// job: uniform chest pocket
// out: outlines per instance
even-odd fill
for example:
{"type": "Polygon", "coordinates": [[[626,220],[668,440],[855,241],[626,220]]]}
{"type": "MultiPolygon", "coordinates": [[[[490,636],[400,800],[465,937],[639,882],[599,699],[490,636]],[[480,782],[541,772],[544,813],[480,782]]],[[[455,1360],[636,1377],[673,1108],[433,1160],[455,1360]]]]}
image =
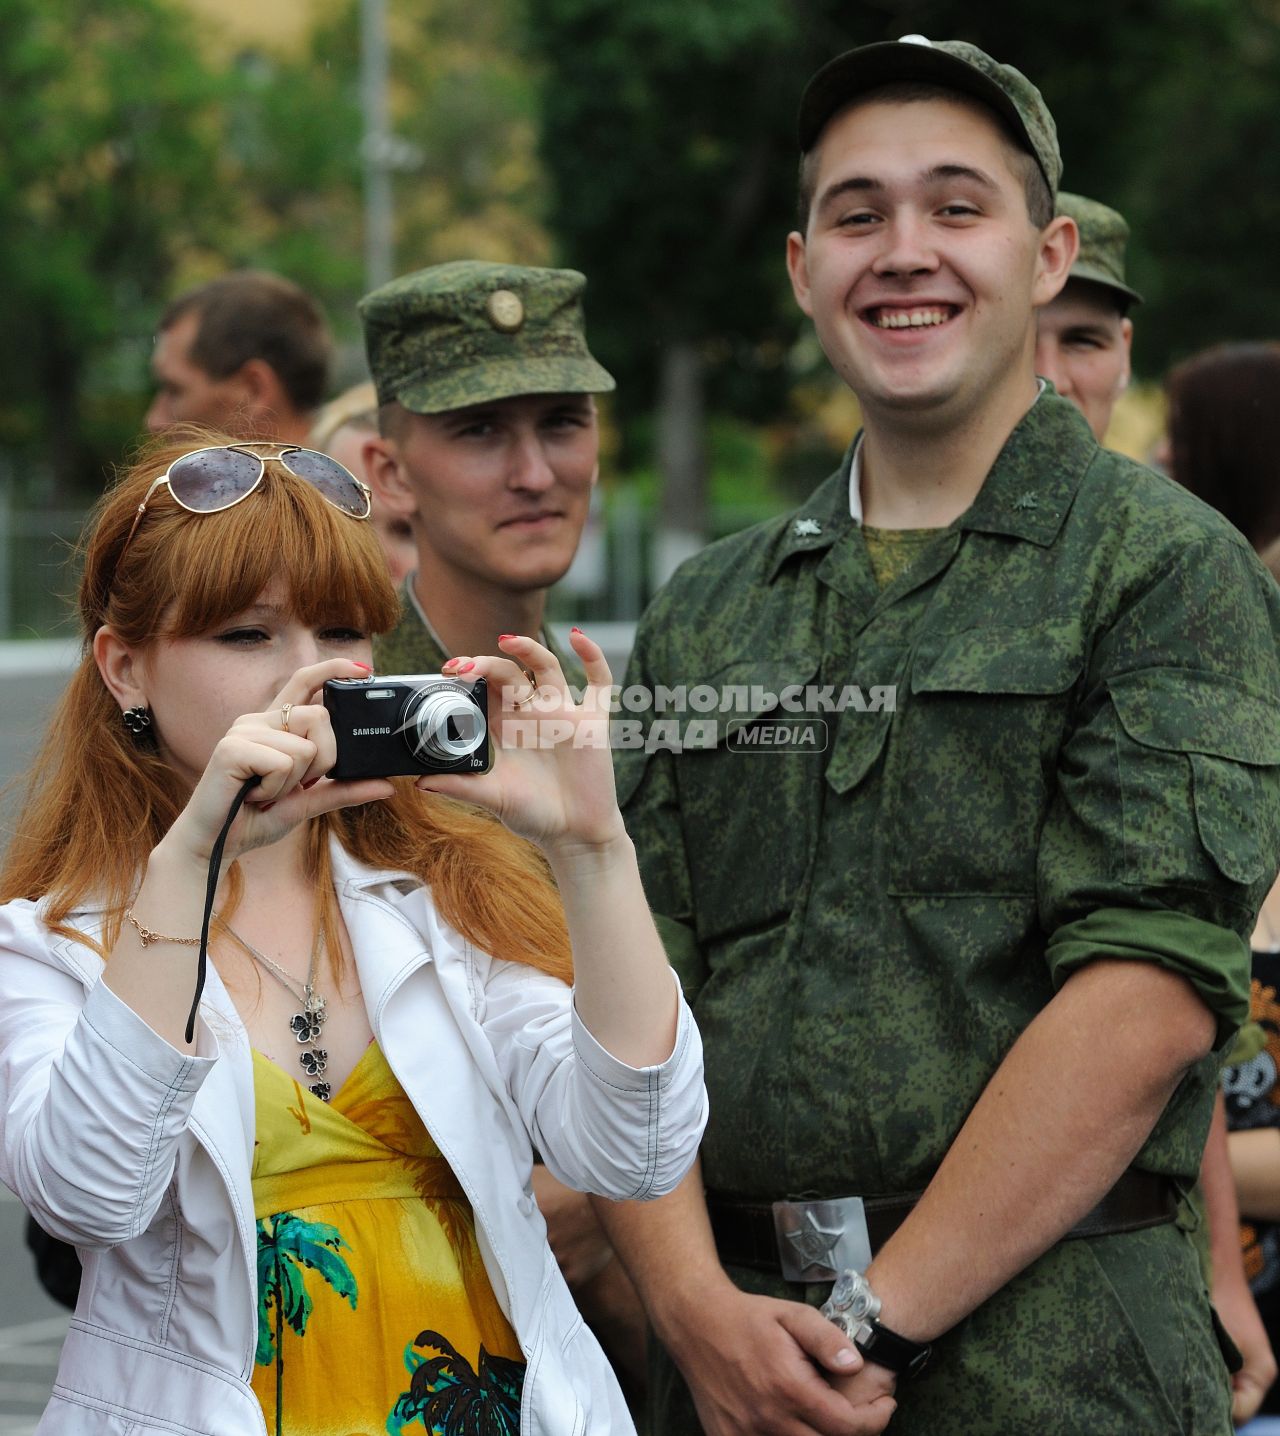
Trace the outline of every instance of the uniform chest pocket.
{"type": "Polygon", "coordinates": [[[911,665],[907,702],[901,703],[887,762],[890,891],[900,895],[955,894],[1030,896],[1035,892],[1037,842],[1049,802],[1058,752],[1065,736],[1075,686],[1083,668],[1083,642],[1078,626],[1061,621],[1026,627],[989,627],[956,635],[930,637],[918,646],[911,665]]]}
{"type": "Polygon", "coordinates": [[[675,760],[681,822],[696,908],[695,917],[698,938],[706,940],[787,920],[809,860],[829,731],[825,716],[808,713],[806,696],[818,667],[816,660],[798,657],[793,661],[754,661],[727,668],[711,680],[721,708],[715,715],[714,744],[681,753],[675,760]]]}
{"type": "Polygon", "coordinates": [[[1275,797],[1280,779],[1280,718],[1275,703],[1220,675],[1165,669],[1121,676],[1108,685],[1118,721],[1117,755],[1123,802],[1124,877],[1135,885],[1218,886],[1221,877],[1244,888],[1271,878],[1280,841],[1280,818],[1275,797]]]}

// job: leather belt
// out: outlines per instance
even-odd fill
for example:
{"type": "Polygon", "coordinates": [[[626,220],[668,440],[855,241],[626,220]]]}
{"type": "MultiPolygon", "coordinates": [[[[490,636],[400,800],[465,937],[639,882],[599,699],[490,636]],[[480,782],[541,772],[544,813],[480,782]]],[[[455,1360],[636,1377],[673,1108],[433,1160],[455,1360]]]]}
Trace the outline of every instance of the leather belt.
{"type": "MultiPolygon", "coordinates": [[[[1131,1168],[1126,1170],[1098,1204],[1064,1235],[1064,1240],[1137,1231],[1175,1220],[1179,1197],[1169,1178],[1131,1168]]],[[[782,1274],[772,1204],[708,1191],[706,1201],[719,1257],[724,1265],[746,1267],[775,1275],[782,1274]]],[[[888,1241],[916,1204],[921,1193],[864,1198],[864,1209],[873,1255],[888,1241]]]]}

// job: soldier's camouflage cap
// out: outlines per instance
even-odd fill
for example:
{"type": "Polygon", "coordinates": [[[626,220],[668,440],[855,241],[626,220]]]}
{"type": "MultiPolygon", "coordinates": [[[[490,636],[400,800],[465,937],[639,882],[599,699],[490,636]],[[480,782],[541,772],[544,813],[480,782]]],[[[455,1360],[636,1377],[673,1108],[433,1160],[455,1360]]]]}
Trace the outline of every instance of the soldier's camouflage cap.
{"type": "Polygon", "coordinates": [[[1068,192],[1061,192],[1057,199],[1057,213],[1073,218],[1078,226],[1080,242],[1077,258],[1070,271],[1069,278],[1099,284],[1121,296],[1124,305],[1142,302],[1142,296],[1125,282],[1125,256],[1129,227],[1118,212],[1099,202],[1068,192]]]}
{"type": "Polygon", "coordinates": [[[1035,159],[1055,197],[1063,168],[1054,121],[1038,89],[1016,68],[998,63],[978,47],[963,41],[932,41],[921,35],[908,35],[897,41],[870,44],[839,55],[813,74],[802,97],[798,119],[798,136],[802,154],[810,150],[835,112],[864,92],[885,84],[914,80],[930,82],[971,95],[989,106],[1007,123],[1016,139],[1035,159]]]}
{"type": "Polygon", "coordinates": [[[409,411],[430,414],[521,395],[606,392],[615,389],[615,381],[590,353],[585,339],[582,299],[586,278],[578,272],[459,260],[435,266],[396,279],[365,296],[358,306],[364,330],[367,357],[379,404],[397,400],[409,411]]]}

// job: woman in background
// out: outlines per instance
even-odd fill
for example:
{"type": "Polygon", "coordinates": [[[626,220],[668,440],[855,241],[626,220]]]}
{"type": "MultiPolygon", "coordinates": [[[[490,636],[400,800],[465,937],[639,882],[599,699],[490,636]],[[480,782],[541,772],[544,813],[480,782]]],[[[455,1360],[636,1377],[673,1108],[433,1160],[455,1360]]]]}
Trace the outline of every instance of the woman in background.
{"type": "MultiPolygon", "coordinates": [[[[366,381],[347,389],[323,408],[312,427],[310,443],[343,465],[362,480],[367,481],[362,449],[367,438],[378,436],[376,393],[372,382],[366,381]]],[[[417,553],[408,521],[389,512],[375,492],[370,493],[370,521],[383,549],[392,581],[398,587],[417,566],[417,553]]]]}

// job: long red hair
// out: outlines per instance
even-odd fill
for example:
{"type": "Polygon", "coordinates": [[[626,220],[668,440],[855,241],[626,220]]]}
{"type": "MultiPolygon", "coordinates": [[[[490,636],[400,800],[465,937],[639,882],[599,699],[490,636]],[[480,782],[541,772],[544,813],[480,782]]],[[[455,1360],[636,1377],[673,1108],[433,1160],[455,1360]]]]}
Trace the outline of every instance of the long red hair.
{"type": "MultiPolygon", "coordinates": [[[[165,485],[156,490],[126,547],[139,505],[155,479],[183,454],[203,445],[232,442],[216,434],[151,442],[101,499],[82,534],[78,609],[83,655],[61,698],[39,752],[0,875],[0,901],[44,898],[46,920],[53,929],[87,942],[65,919],[89,899],[108,913],[100,954],[111,951],[146,857],[171,826],[189,797],[186,788],[153,745],[141,744],[124,728],[118,704],[103,682],[92,654],[93,635],[106,623],[130,646],[203,633],[251,605],[274,580],[283,580],[298,620],[314,626],[340,620],[378,634],[393,626],[401,609],[372,526],[344,515],[274,462],[253,495],[217,515],[190,514],[172,499],[165,485]]],[[[331,832],[359,862],[410,874],[427,883],[443,919],[480,949],[570,979],[571,965],[562,908],[542,855],[487,813],[416,791],[407,780],[390,800],[323,816],[312,823],[308,847],[311,872],[325,883],[329,952],[338,953],[326,857],[331,832]]]]}

